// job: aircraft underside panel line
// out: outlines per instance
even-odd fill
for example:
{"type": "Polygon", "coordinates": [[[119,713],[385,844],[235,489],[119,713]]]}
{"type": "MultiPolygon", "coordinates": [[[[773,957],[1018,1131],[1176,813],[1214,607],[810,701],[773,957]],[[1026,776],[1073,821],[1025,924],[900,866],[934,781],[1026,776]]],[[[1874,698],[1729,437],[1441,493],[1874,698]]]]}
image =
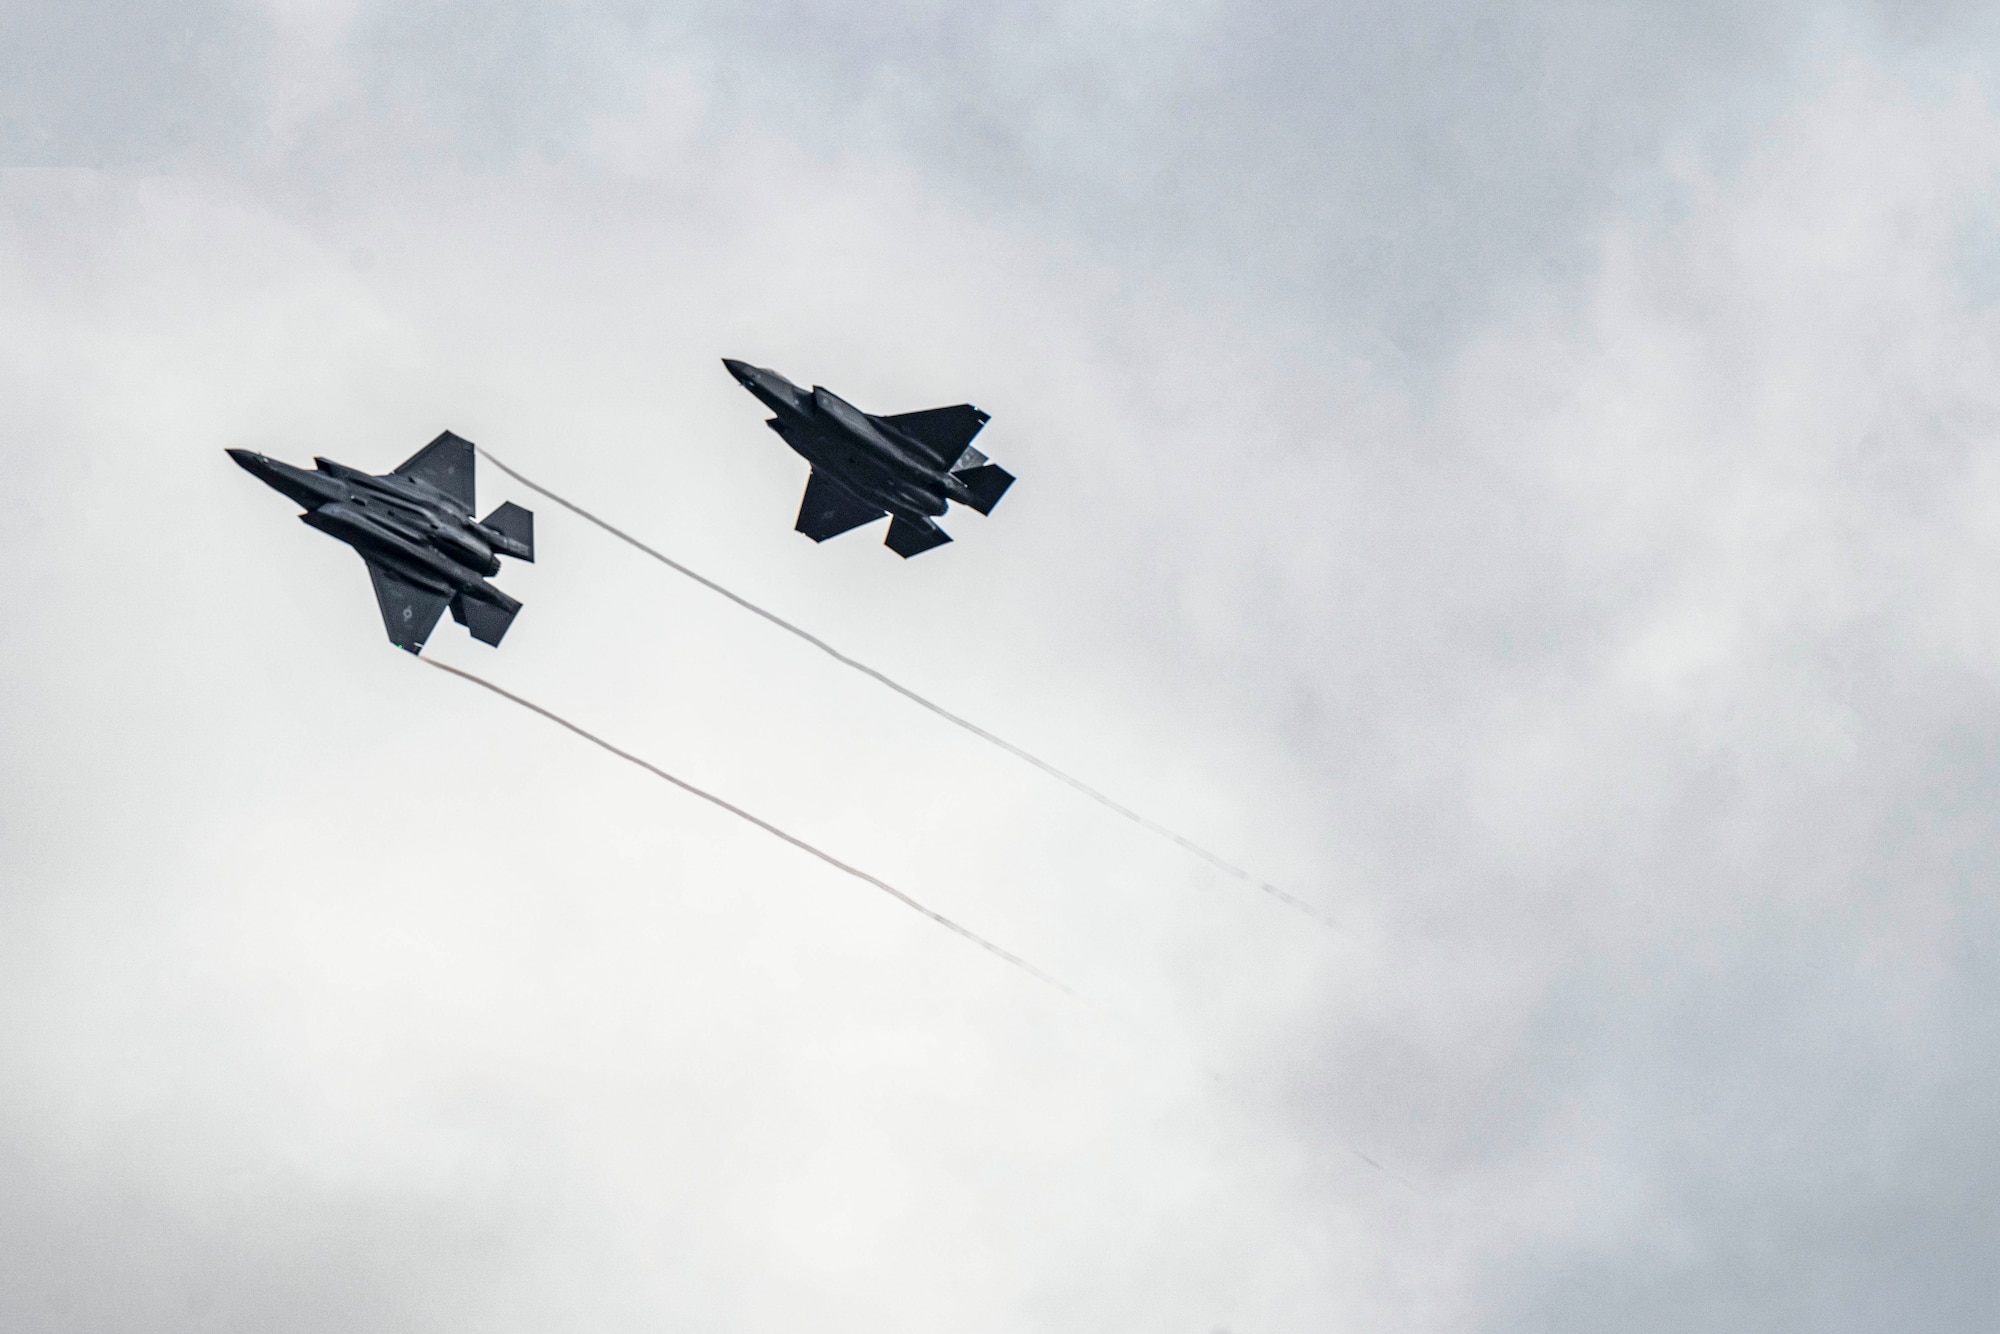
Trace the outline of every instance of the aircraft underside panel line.
{"type": "Polygon", "coordinates": [[[1338,924],[1312,905],[1253,875],[1189,839],[1127,807],[1035,755],[953,713],[866,664],[849,657],[815,635],[739,595],[515,471],[484,448],[475,445],[478,454],[509,477],[667,567],[816,648],[838,662],[862,674],[948,722],[1010,754],[1151,833],[1165,839],[1218,870],[1254,888],[1327,927],[1339,931],[1338,924]]]}

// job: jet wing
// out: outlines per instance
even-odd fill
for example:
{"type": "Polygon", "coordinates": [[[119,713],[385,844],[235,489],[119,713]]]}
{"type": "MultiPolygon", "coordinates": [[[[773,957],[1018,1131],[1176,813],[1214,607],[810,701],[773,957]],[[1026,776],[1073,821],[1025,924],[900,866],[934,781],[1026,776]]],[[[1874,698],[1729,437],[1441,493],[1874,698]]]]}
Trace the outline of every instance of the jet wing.
{"type": "Polygon", "coordinates": [[[795,527],[818,543],[882,517],[886,511],[861,498],[816,470],[810,476],[795,527]]]}
{"type": "Polygon", "coordinates": [[[469,517],[474,511],[474,449],[472,443],[446,430],[394,470],[394,474],[426,483],[457,502],[462,512],[469,517]]]}
{"type": "Polygon", "coordinates": [[[988,414],[969,404],[951,406],[879,418],[922,448],[941,469],[954,466],[989,419],[988,414]]]}
{"type": "Polygon", "coordinates": [[[390,641],[414,655],[420,651],[451,598],[449,594],[414,583],[397,573],[373,561],[366,561],[390,641]]]}

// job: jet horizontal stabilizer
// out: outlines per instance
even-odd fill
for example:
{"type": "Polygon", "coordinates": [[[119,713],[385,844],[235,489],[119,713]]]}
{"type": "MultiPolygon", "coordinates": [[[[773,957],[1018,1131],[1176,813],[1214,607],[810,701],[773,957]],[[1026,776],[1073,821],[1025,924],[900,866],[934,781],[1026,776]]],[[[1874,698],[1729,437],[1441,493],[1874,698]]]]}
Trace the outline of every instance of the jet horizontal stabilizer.
{"type": "Polygon", "coordinates": [[[523,604],[502,594],[504,602],[498,605],[479,599],[469,598],[462,592],[454,596],[451,607],[455,619],[467,627],[472,638],[497,648],[523,604]]]}
{"type": "Polygon", "coordinates": [[[954,474],[972,494],[972,506],[982,514],[989,514],[994,506],[1015,481],[1014,476],[997,465],[988,463],[961,471],[954,474]]]}
{"type": "Polygon", "coordinates": [[[534,561],[534,529],[532,512],[511,502],[505,502],[480,522],[482,526],[500,535],[516,546],[514,550],[503,550],[502,553],[530,563],[534,561]]]}
{"type": "Polygon", "coordinates": [[[914,522],[898,514],[891,523],[884,544],[905,559],[952,541],[951,536],[931,521],[914,522]]]}

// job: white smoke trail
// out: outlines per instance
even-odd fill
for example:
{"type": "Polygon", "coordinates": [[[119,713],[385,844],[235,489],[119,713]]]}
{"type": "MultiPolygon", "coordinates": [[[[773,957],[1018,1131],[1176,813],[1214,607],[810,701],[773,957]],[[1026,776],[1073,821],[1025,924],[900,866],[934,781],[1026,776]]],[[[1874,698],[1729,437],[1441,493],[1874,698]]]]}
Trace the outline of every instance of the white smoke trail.
{"type": "Polygon", "coordinates": [[[480,676],[426,656],[419,661],[481,687],[536,714],[690,794],[712,804],[841,871],[885,893],[911,909],[1068,996],[1083,1000],[1073,989],[1018,956],[930,908],[881,879],[843,861],[747,811],[611,743],[559,715],[480,676]]]}
{"type": "Polygon", "coordinates": [[[482,447],[474,445],[478,453],[507,476],[660,563],[814,647],[836,661],[868,677],[946,721],[1012,755],[1135,824],[1171,842],[1220,871],[1259,890],[1330,929],[1339,930],[1337,925],[1314,906],[1251,874],[1194,841],[1120,803],[1050,763],[946,709],[877,670],[846,655],[803,628],[758,605],[666,555],[583,508],[522,475],[482,447]]]}

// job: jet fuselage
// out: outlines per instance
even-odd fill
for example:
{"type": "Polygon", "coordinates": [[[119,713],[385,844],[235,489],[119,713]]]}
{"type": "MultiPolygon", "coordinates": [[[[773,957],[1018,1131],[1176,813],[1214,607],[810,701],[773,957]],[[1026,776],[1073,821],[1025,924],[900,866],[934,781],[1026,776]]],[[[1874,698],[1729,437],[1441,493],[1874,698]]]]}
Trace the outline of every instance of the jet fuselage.
{"type": "Polygon", "coordinates": [[[420,580],[444,590],[494,594],[484,600],[501,601],[506,596],[484,584],[484,577],[500,573],[500,555],[530,558],[525,546],[458,512],[455,502],[419,482],[391,475],[378,477],[326,458],[315,458],[316,471],[310,471],[242,449],[228,451],[240,465],[305,508],[300,520],[390,564],[403,566],[420,580]]]}
{"type": "Polygon", "coordinates": [[[900,433],[819,385],[808,392],[778,373],[737,361],[724,361],[730,372],[777,416],[772,429],[815,468],[824,467],[852,492],[892,513],[919,520],[944,515],[951,501],[972,505],[975,497],[949,469],[932,463],[900,433]]]}
{"type": "Polygon", "coordinates": [[[377,476],[321,456],[310,471],[242,448],[226,451],[242,468],[302,506],[301,521],[353,547],[370,566],[393,641],[414,653],[441,609],[448,602],[455,617],[488,643],[496,643],[521,604],[486,580],[500,571],[502,555],[533,561],[531,515],[507,505],[483,522],[471,517],[471,444],[447,433],[404,466],[417,475],[394,473],[377,476]],[[425,475],[426,459],[443,471],[425,475]],[[491,612],[478,612],[471,603],[484,604],[491,612]],[[463,486],[461,495],[442,488],[463,486]],[[515,534],[496,525],[514,525],[515,534]]]}

